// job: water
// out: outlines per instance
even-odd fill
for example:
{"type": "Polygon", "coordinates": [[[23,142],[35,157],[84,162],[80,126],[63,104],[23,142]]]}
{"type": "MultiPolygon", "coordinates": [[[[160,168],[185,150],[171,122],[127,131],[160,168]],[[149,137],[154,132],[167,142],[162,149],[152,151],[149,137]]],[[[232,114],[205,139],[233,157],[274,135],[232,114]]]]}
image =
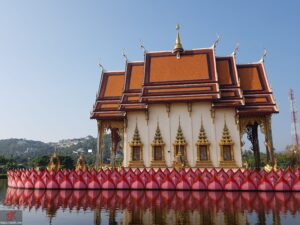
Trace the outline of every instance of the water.
{"type": "Polygon", "coordinates": [[[72,225],[115,224],[182,224],[229,224],[227,225],[248,224],[300,224],[300,193],[281,193],[263,192],[259,193],[251,192],[220,192],[148,191],[83,191],[33,190],[24,190],[7,188],[6,180],[0,180],[0,193],[1,209],[21,209],[23,212],[23,225],[39,225],[43,224],[64,225],[70,224],[72,225]]]}

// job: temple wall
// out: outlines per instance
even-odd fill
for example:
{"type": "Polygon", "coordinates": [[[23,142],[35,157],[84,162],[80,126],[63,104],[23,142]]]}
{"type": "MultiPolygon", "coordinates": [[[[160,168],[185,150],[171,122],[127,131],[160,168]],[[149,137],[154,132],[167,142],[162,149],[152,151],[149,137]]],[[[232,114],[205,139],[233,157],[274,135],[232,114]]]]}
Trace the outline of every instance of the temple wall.
{"type": "Polygon", "coordinates": [[[217,109],[215,113],[215,118],[216,136],[216,140],[217,140],[215,148],[217,151],[217,155],[216,153],[217,158],[215,166],[219,166],[220,156],[220,148],[219,143],[222,137],[223,130],[224,126],[224,120],[226,120],[227,126],[229,130],[232,139],[234,143],[233,147],[234,151],[234,158],[237,165],[237,166],[241,167],[242,165],[241,151],[240,134],[239,127],[235,120],[235,110],[233,109],[217,109]]]}
{"type": "Polygon", "coordinates": [[[189,150],[193,150],[194,160],[191,164],[193,167],[196,163],[197,156],[196,147],[195,143],[196,144],[198,137],[201,125],[201,117],[202,119],[203,125],[208,139],[210,143],[210,154],[211,160],[214,166],[217,159],[215,156],[215,151],[216,147],[215,140],[215,130],[213,121],[211,115],[211,103],[194,103],[192,107],[192,114],[191,112],[192,118],[193,140],[193,146],[189,146],[189,150]]]}
{"type": "Polygon", "coordinates": [[[227,125],[234,143],[234,156],[237,166],[242,166],[241,153],[240,138],[238,125],[235,122],[235,109],[216,109],[214,120],[211,115],[211,103],[193,103],[191,112],[188,111],[187,104],[181,103],[177,103],[175,104],[171,104],[169,114],[165,104],[161,104],[149,105],[149,119],[147,124],[145,112],[128,112],[127,115],[128,124],[126,130],[125,128],[126,135],[124,135],[124,166],[128,166],[130,158],[130,147],[129,145],[133,136],[136,123],[138,127],[141,140],[143,144],[143,157],[145,166],[149,168],[152,158],[152,151],[151,142],[152,144],[158,121],[165,146],[165,159],[168,167],[172,167],[174,159],[174,149],[173,144],[175,140],[180,118],[182,130],[187,144],[187,158],[189,166],[195,166],[197,157],[196,146],[195,144],[198,138],[202,118],[204,128],[208,139],[210,143],[210,155],[213,166],[218,167],[220,159],[220,148],[219,143],[221,139],[224,126],[224,119],[226,118],[227,125]]]}

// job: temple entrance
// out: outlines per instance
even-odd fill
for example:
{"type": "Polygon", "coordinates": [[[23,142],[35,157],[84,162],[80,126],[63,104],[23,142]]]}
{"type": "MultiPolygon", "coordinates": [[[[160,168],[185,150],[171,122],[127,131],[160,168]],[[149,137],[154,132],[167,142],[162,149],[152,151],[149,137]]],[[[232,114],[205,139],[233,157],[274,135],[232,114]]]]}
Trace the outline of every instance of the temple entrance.
{"type": "Polygon", "coordinates": [[[249,148],[246,144],[246,148],[250,149],[253,153],[254,157],[254,167],[258,170],[260,170],[261,166],[265,166],[262,163],[261,158],[261,154],[260,149],[264,147],[262,144],[260,147],[259,136],[264,136],[264,141],[266,156],[266,164],[274,165],[274,152],[272,140],[271,120],[271,116],[262,116],[260,117],[256,117],[240,118],[240,131],[241,137],[243,141],[249,141],[249,148]],[[246,134],[246,138],[242,137],[246,134]]]}
{"type": "Polygon", "coordinates": [[[123,121],[98,121],[98,146],[95,166],[100,168],[104,165],[103,161],[104,145],[104,135],[108,135],[109,137],[110,162],[110,167],[114,168],[121,165],[123,160],[118,160],[121,162],[117,162],[118,151],[119,152],[123,150],[123,139],[124,125],[123,121]]]}

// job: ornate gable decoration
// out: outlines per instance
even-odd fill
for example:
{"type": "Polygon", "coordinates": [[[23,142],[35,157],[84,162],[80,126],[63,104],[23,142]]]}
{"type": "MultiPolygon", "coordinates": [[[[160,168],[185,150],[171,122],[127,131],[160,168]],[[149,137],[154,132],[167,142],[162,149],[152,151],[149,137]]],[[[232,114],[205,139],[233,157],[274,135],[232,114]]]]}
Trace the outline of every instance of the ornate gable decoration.
{"type": "Polygon", "coordinates": [[[223,130],[222,138],[220,142],[220,145],[233,145],[234,143],[231,137],[229,130],[227,126],[226,121],[225,122],[223,130]]]}
{"type": "Polygon", "coordinates": [[[154,138],[153,143],[155,145],[164,145],[164,144],[161,133],[159,126],[159,123],[157,123],[157,127],[154,138]]]}
{"type": "Polygon", "coordinates": [[[135,129],[134,134],[132,140],[130,144],[130,146],[141,146],[143,145],[140,138],[139,131],[137,125],[137,123],[135,129]]]}
{"type": "Polygon", "coordinates": [[[185,139],[183,135],[182,129],[179,121],[179,124],[177,132],[176,139],[174,143],[174,145],[186,145],[186,143],[185,139]]]}
{"type": "Polygon", "coordinates": [[[208,145],[210,144],[207,138],[205,130],[203,126],[202,120],[201,122],[201,126],[200,131],[198,137],[198,141],[197,139],[196,145],[208,145]]]}

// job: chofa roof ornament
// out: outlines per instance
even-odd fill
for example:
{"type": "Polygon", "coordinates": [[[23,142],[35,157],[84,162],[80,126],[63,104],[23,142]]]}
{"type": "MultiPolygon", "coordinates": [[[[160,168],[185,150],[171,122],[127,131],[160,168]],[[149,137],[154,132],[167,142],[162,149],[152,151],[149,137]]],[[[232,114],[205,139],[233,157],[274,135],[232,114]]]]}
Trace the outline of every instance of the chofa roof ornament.
{"type": "Polygon", "coordinates": [[[264,63],[265,59],[265,58],[267,55],[267,51],[265,48],[264,51],[262,55],[260,60],[259,61],[260,63],[264,63]]]}
{"type": "Polygon", "coordinates": [[[213,49],[215,49],[220,41],[220,37],[217,33],[217,38],[214,42],[212,46],[213,49]]]}
{"type": "Polygon", "coordinates": [[[236,55],[239,49],[240,45],[240,44],[238,41],[232,53],[232,56],[236,57],[236,55]]]}

